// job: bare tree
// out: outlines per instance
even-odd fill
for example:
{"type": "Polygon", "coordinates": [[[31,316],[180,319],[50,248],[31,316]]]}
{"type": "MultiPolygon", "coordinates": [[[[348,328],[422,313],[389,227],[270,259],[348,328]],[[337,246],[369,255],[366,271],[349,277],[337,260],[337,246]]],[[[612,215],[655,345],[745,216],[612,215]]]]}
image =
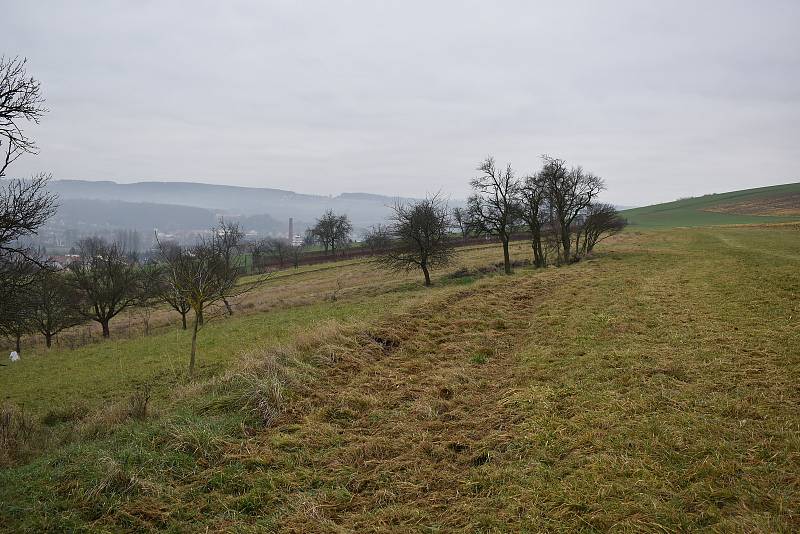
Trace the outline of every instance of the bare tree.
{"type": "Polygon", "coordinates": [[[447,204],[436,195],[422,200],[408,204],[400,203],[395,204],[391,232],[398,245],[379,258],[380,262],[392,269],[401,270],[422,269],[426,286],[431,286],[429,269],[447,265],[453,257],[454,250],[448,234],[451,226],[447,204]]]}
{"type": "Polygon", "coordinates": [[[40,226],[56,212],[56,198],[45,190],[49,176],[39,174],[28,180],[14,180],[0,182],[0,327],[7,335],[16,339],[16,345],[19,353],[20,338],[31,331],[31,324],[29,318],[29,287],[35,280],[34,274],[37,267],[42,267],[42,262],[37,253],[28,246],[26,240],[36,234],[40,226]]]}
{"type": "Polygon", "coordinates": [[[288,260],[291,254],[292,245],[287,239],[278,237],[263,239],[263,248],[266,253],[274,258],[278,263],[280,269],[284,268],[285,264],[288,260]]]}
{"type": "Polygon", "coordinates": [[[238,223],[228,223],[221,219],[217,227],[212,230],[212,239],[207,243],[215,248],[217,253],[223,258],[226,272],[222,278],[228,280],[234,281],[234,285],[229,288],[230,294],[223,294],[222,300],[229,315],[233,315],[233,309],[230,303],[230,299],[236,292],[234,287],[235,283],[245,266],[241,252],[242,241],[244,237],[244,233],[241,229],[238,223]]]}
{"type": "MultiPolygon", "coordinates": [[[[168,274],[163,268],[160,273],[158,288],[159,297],[174,310],[180,314],[182,323],[182,330],[187,330],[187,315],[192,309],[185,297],[179,292],[175,291],[174,287],[170,282],[168,274]]],[[[169,265],[171,260],[176,258],[181,252],[181,248],[176,241],[164,241],[159,243],[159,251],[163,260],[169,265]]]]}
{"type": "Polygon", "coordinates": [[[294,268],[297,269],[299,267],[301,258],[304,251],[305,246],[302,244],[298,245],[292,245],[290,248],[290,255],[292,262],[294,268]]]}
{"type": "Polygon", "coordinates": [[[622,231],[628,224],[626,219],[622,217],[613,205],[602,203],[591,203],[582,215],[582,220],[576,236],[576,249],[585,253],[591,253],[594,247],[597,243],[622,231]],[[583,241],[581,242],[581,236],[583,236],[583,241]]]}
{"type": "Polygon", "coordinates": [[[138,231],[134,229],[116,229],[113,233],[113,242],[117,244],[118,247],[127,252],[130,257],[135,258],[137,254],[142,248],[141,237],[138,231]]]}
{"type": "Polygon", "coordinates": [[[79,260],[72,263],[69,267],[73,284],[81,292],[84,302],[81,312],[89,319],[101,324],[104,339],[110,337],[109,321],[122,311],[136,303],[140,277],[139,269],[128,261],[125,252],[116,245],[107,243],[103,238],[86,238],[78,242],[79,260]]]}
{"type": "MultiPolygon", "coordinates": [[[[1,275],[5,267],[13,271],[16,260],[34,261],[33,257],[20,240],[36,234],[39,227],[54,214],[57,208],[55,196],[46,191],[49,175],[40,173],[27,180],[14,180],[0,185],[0,284],[4,283],[1,275]]],[[[39,82],[26,74],[25,68],[26,60],[18,58],[9,59],[0,56],[0,152],[4,153],[0,165],[0,178],[4,177],[9,165],[26,152],[35,154],[37,150],[34,141],[23,132],[22,123],[26,121],[37,123],[46,110],[42,107],[43,99],[39,82]]]]}
{"type": "Polygon", "coordinates": [[[471,230],[471,227],[468,210],[460,207],[455,207],[452,211],[452,220],[454,224],[458,229],[461,235],[463,240],[467,239],[471,230]]]}
{"type": "Polygon", "coordinates": [[[605,187],[603,180],[589,172],[584,171],[580,166],[567,169],[564,160],[550,157],[543,155],[544,165],[540,175],[547,187],[548,199],[554,218],[555,225],[560,237],[560,244],[562,248],[563,260],[568,263],[574,259],[571,252],[571,236],[573,223],[582,211],[589,206],[596,197],[605,187]]]}
{"type": "Polygon", "coordinates": [[[44,336],[47,348],[51,347],[53,337],[66,329],[83,323],[86,319],[84,315],[80,313],[80,302],[81,296],[75,288],[67,281],[64,273],[48,266],[37,270],[35,282],[31,285],[29,314],[33,328],[44,336]]]}
{"type": "Polygon", "coordinates": [[[194,374],[198,328],[203,322],[204,312],[208,307],[225,298],[228,283],[224,274],[227,270],[224,258],[219,254],[216,246],[204,240],[189,249],[182,249],[176,254],[162,255],[168,266],[168,273],[167,278],[171,289],[176,295],[188,302],[194,312],[189,369],[190,377],[194,374]]]}
{"type": "Polygon", "coordinates": [[[364,243],[373,255],[390,247],[392,243],[392,231],[386,225],[378,224],[366,231],[364,235],[364,243]]]}
{"type": "Polygon", "coordinates": [[[47,110],[43,107],[44,99],[42,95],[40,82],[28,75],[25,68],[27,60],[18,57],[11,59],[0,57],[0,150],[4,154],[0,162],[0,179],[4,176],[8,167],[23,154],[28,153],[34,154],[38,151],[35,142],[24,133],[22,123],[26,121],[37,123],[47,110]]]}
{"type": "Polygon", "coordinates": [[[153,261],[142,265],[139,269],[139,278],[137,286],[134,305],[134,309],[141,318],[145,329],[145,335],[150,335],[150,318],[157,304],[162,300],[164,281],[163,270],[161,265],[153,261]]]}
{"type": "Polygon", "coordinates": [[[316,241],[324,247],[326,254],[330,248],[333,257],[335,255],[337,246],[345,245],[348,242],[353,229],[352,224],[347,215],[337,215],[332,210],[328,210],[319,218],[311,229],[311,233],[316,241]]]}
{"type": "Polygon", "coordinates": [[[497,235],[502,243],[504,258],[504,270],[506,274],[511,274],[511,265],[509,251],[509,241],[515,226],[518,210],[520,187],[510,163],[504,170],[498,168],[493,157],[489,156],[479,165],[478,170],[481,174],[470,182],[475,194],[468,199],[468,211],[470,219],[474,222],[477,233],[497,235]]]}
{"type": "Polygon", "coordinates": [[[0,334],[15,340],[15,351],[21,354],[21,338],[32,332],[34,326],[30,318],[32,285],[34,280],[34,264],[19,258],[8,260],[5,266],[5,277],[0,288],[0,334]]]}
{"type": "Polygon", "coordinates": [[[531,235],[531,242],[534,258],[534,266],[539,267],[544,267],[546,263],[546,255],[542,240],[542,231],[548,216],[547,203],[547,189],[543,178],[538,175],[527,176],[521,189],[521,195],[520,215],[527,225],[531,235]]]}
{"type": "Polygon", "coordinates": [[[173,250],[166,253],[162,247],[162,258],[167,266],[166,273],[167,284],[174,295],[175,300],[186,300],[194,313],[189,368],[190,377],[194,374],[198,331],[200,326],[204,324],[206,311],[216,303],[241,294],[254,288],[266,278],[255,279],[246,284],[238,284],[240,270],[231,268],[229,260],[224,255],[224,246],[217,241],[222,237],[214,231],[210,238],[204,238],[192,247],[173,250]]]}
{"type": "MultiPolygon", "coordinates": [[[[41,262],[23,241],[36,234],[39,227],[56,212],[56,197],[46,191],[49,175],[38,174],[27,180],[12,180],[8,182],[0,182],[0,331],[16,339],[16,350],[20,352],[20,338],[31,331],[30,310],[30,291],[36,267],[41,267],[41,262]]],[[[34,141],[26,135],[22,127],[24,122],[37,122],[45,112],[40,83],[27,75],[25,68],[26,60],[18,58],[10,59],[0,57],[0,165],[0,180],[4,177],[9,166],[24,153],[36,154],[37,150],[34,141]]]]}
{"type": "Polygon", "coordinates": [[[57,211],[56,197],[52,194],[47,192],[47,184],[50,178],[47,174],[38,174],[28,180],[10,180],[6,182],[0,182],[0,261],[9,261],[19,258],[36,263],[36,257],[23,242],[24,238],[36,235],[39,227],[57,211]]]}

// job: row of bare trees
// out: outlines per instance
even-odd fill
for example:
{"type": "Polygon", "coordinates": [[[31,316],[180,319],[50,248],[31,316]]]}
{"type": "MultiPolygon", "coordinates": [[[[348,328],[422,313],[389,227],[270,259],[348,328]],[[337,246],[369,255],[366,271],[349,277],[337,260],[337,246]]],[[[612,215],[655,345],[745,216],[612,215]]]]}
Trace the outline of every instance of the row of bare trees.
{"type": "Polygon", "coordinates": [[[569,168],[563,159],[543,156],[543,167],[538,171],[519,179],[510,164],[501,169],[492,157],[487,157],[477,168],[479,175],[470,181],[474,193],[468,199],[466,208],[458,207],[449,212],[446,202],[437,194],[420,201],[395,204],[391,225],[379,225],[368,232],[365,241],[370,250],[384,250],[378,261],[391,269],[406,270],[418,268],[422,271],[426,286],[431,284],[429,268],[447,265],[454,256],[453,241],[450,231],[455,228],[462,239],[474,235],[496,236],[502,244],[504,273],[512,273],[509,243],[513,235],[525,232],[530,236],[534,266],[544,268],[553,257],[557,263],[570,263],[591,252],[598,242],[622,230],[628,224],[612,205],[596,202],[597,196],[605,187],[602,179],[578,166],[569,168]]]}
{"type": "Polygon", "coordinates": [[[604,180],[579,166],[568,167],[564,160],[544,155],[542,169],[519,179],[511,165],[500,169],[492,157],[488,157],[478,166],[479,175],[471,181],[474,193],[468,200],[466,209],[453,214],[463,234],[494,235],[502,242],[505,272],[510,273],[509,241],[513,233],[524,231],[530,234],[534,265],[541,268],[547,264],[551,251],[557,263],[570,263],[591,252],[599,241],[622,230],[628,224],[612,205],[597,202],[597,197],[605,188],[604,180]]]}
{"type": "Polygon", "coordinates": [[[18,352],[21,337],[38,332],[44,336],[47,347],[51,346],[52,339],[63,330],[92,320],[101,326],[103,338],[110,337],[112,320],[125,310],[140,314],[147,334],[151,312],[162,302],[180,314],[183,329],[187,329],[187,315],[192,314],[192,347],[190,355],[190,371],[194,371],[197,331],[217,303],[226,314],[233,314],[231,300],[252,288],[258,277],[249,283],[239,283],[244,270],[244,258],[241,252],[243,234],[236,225],[222,222],[208,235],[190,247],[182,247],[173,242],[159,243],[158,259],[144,264],[134,261],[120,244],[108,242],[100,238],[88,238],[78,242],[77,247],[79,258],[64,269],[31,255],[32,261],[17,272],[15,290],[9,293],[0,327],[3,333],[16,339],[18,352]]]}

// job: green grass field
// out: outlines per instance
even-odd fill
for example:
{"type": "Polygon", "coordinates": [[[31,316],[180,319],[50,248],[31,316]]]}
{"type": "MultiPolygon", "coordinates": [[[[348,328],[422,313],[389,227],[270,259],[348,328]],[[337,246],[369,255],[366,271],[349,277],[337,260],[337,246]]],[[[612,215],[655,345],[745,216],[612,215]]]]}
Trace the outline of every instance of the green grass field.
{"type": "Polygon", "coordinates": [[[685,199],[667,203],[626,210],[622,213],[633,227],[642,229],[655,228],[689,227],[720,225],[778,223],[800,220],[800,183],[789,184],[744,190],[685,199]],[[792,204],[793,210],[771,209],[788,197],[795,199],[792,204]],[[720,212],[710,210],[721,207],[731,206],[728,210],[720,212]],[[782,216],[768,214],[783,212],[791,214],[782,216]],[[745,209],[751,205],[761,209],[745,209]]]}
{"type": "MultiPolygon", "coordinates": [[[[183,333],[175,331],[35,355],[17,367],[0,368],[2,397],[26,406],[30,427],[26,449],[0,469],[0,531],[222,531],[353,532],[690,531],[787,532],[800,530],[800,301],[800,228],[799,224],[639,231],[638,226],[603,244],[595,257],[571,266],[544,269],[518,268],[514,275],[447,276],[462,265],[473,269],[500,261],[500,247],[480,247],[465,251],[457,266],[437,274],[435,288],[423,290],[416,278],[387,275],[361,262],[276,277],[254,301],[253,312],[210,323],[201,334],[202,375],[192,383],[184,377],[183,333]],[[153,382],[153,413],[141,421],[126,416],[129,394],[143,381],[153,382]],[[332,288],[341,288],[335,302],[328,297],[332,288]]],[[[527,259],[531,248],[517,243],[513,259],[527,259]]]]}

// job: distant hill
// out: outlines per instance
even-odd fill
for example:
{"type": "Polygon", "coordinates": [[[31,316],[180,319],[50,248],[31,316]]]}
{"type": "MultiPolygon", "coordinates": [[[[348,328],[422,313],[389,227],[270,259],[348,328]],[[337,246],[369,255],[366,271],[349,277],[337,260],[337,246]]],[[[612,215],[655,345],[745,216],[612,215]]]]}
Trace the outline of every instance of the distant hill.
{"type": "Polygon", "coordinates": [[[188,206],[141,202],[127,202],[115,200],[76,199],[60,198],[58,209],[54,217],[46,223],[48,227],[58,227],[71,228],[83,233],[90,233],[94,231],[114,229],[133,229],[150,235],[155,228],[169,233],[179,230],[204,230],[214,225],[216,221],[212,210],[188,206]]]}
{"type": "Polygon", "coordinates": [[[302,194],[278,189],[228,186],[186,182],[143,182],[124,184],[108,181],[58,180],[50,183],[49,188],[63,199],[86,199],[157,203],[199,207],[232,216],[268,215],[277,221],[288,221],[289,216],[301,221],[312,222],[326,210],[330,209],[349,215],[355,227],[366,227],[385,220],[396,199],[392,197],[363,193],[345,193],[336,197],[302,194]]]}
{"type": "Polygon", "coordinates": [[[770,222],[786,222],[800,220],[800,182],[781,185],[757,188],[683,199],[666,203],[621,211],[632,226],[646,228],[657,228],[703,226],[731,224],[750,224],[770,222]]]}

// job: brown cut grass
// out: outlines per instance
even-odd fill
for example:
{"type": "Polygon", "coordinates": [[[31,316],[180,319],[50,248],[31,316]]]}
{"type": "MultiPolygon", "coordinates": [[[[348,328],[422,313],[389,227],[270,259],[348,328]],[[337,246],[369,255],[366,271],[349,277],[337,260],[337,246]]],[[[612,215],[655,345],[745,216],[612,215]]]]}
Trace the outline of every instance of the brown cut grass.
{"type": "Polygon", "coordinates": [[[721,204],[707,208],[703,211],[732,214],[747,215],[792,217],[795,216],[800,216],[800,193],[786,193],[781,195],[760,197],[752,199],[721,204]]]}

